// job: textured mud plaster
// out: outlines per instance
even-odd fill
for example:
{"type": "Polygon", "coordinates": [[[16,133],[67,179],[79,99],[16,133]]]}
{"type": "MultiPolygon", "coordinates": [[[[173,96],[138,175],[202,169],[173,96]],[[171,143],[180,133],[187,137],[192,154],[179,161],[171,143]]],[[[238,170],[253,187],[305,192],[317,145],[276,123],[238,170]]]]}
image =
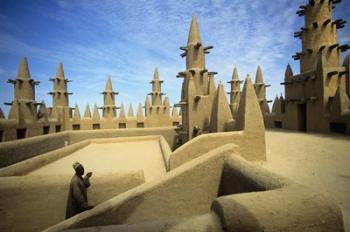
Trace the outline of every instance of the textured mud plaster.
{"type": "Polygon", "coordinates": [[[5,167],[12,164],[19,162],[23,160],[31,158],[37,155],[41,154],[57,149],[64,147],[66,142],[69,140],[68,135],[65,131],[61,133],[53,134],[51,135],[39,136],[22,140],[6,142],[0,144],[0,167],[5,167]]]}
{"type": "MultiPolygon", "coordinates": [[[[175,228],[181,231],[239,231],[243,232],[282,231],[298,232],[302,231],[321,232],[331,231],[340,232],[344,231],[342,215],[338,207],[320,194],[263,169],[228,151],[232,149],[232,145],[226,145],[216,149],[217,154],[210,152],[189,162],[168,173],[170,174],[187,172],[188,168],[197,169],[198,165],[216,161],[219,156],[224,161],[220,182],[220,191],[211,204],[211,210],[204,214],[182,216],[176,215],[173,211],[178,209],[181,213],[183,208],[170,208],[171,214],[164,215],[163,209],[157,208],[151,208],[156,211],[161,211],[161,215],[150,211],[152,215],[147,217],[143,214],[135,211],[143,210],[136,207],[132,209],[133,203],[142,204],[145,199],[138,193],[136,201],[129,198],[122,211],[115,210],[121,215],[128,210],[134,211],[129,216],[133,217],[132,220],[127,219],[122,222],[117,220],[117,215],[110,221],[102,221],[107,216],[103,213],[98,221],[94,221],[92,227],[86,231],[110,231],[114,229],[118,231],[140,231],[142,227],[147,231],[177,231],[175,228]],[[103,225],[115,224],[112,226],[103,226],[103,225]]],[[[68,220],[46,230],[50,231],[58,231],[70,227],[88,227],[89,222],[63,226],[68,220]]],[[[139,187],[150,189],[155,187],[150,183],[139,187]]],[[[200,202],[188,202],[192,208],[200,202]]],[[[172,178],[165,178],[165,182],[172,182],[172,178]]],[[[84,214],[92,213],[102,214],[93,210],[84,214]]],[[[199,196],[194,190],[193,195],[199,196]]],[[[124,194],[132,193],[135,189],[124,194]]],[[[217,189],[217,185],[211,185],[217,189]]]]}
{"type": "MultiPolygon", "coordinates": [[[[12,177],[0,177],[0,184],[0,214],[1,218],[0,223],[0,231],[40,231],[65,219],[65,213],[69,182],[72,175],[62,175],[58,176],[34,176],[12,177]]],[[[112,173],[105,175],[94,175],[91,180],[92,186],[88,191],[89,204],[96,205],[109,199],[114,196],[133,188],[145,182],[142,171],[119,174],[117,173],[112,173]],[[105,191],[100,191],[102,189],[105,191]]]]}
{"type": "Polygon", "coordinates": [[[5,167],[36,156],[65,147],[63,146],[74,144],[88,139],[107,138],[132,137],[137,136],[163,136],[164,138],[171,148],[173,147],[176,133],[174,127],[161,127],[163,128],[121,129],[95,130],[73,131],[67,131],[54,134],[38,136],[31,138],[24,139],[16,141],[12,141],[0,143],[0,168],[5,167]]]}
{"type": "Polygon", "coordinates": [[[0,176],[17,176],[24,175],[43,166],[62,158],[71,154],[74,152],[87,146],[90,144],[90,141],[83,141],[78,143],[55,150],[36,156],[32,158],[28,159],[22,161],[11,165],[0,169],[0,176]]]}
{"type": "Polygon", "coordinates": [[[240,131],[203,134],[189,141],[173,152],[170,158],[170,169],[173,169],[189,161],[206,153],[211,150],[226,144],[233,144],[237,145],[238,154],[248,160],[254,161],[259,160],[266,160],[266,153],[265,132],[264,123],[262,115],[251,79],[248,77],[245,82],[240,100],[240,104],[237,113],[238,117],[236,129],[240,131]]]}
{"type": "Polygon", "coordinates": [[[264,169],[254,167],[239,160],[239,157],[226,159],[221,186],[221,194],[226,196],[219,197],[213,203],[212,210],[218,214],[226,231],[258,232],[263,231],[293,231],[297,232],[302,231],[320,232],[333,231],[344,232],[342,214],[339,208],[328,199],[324,197],[320,194],[269,172],[264,169]],[[233,180],[238,177],[242,181],[232,182],[228,181],[233,180]]]}
{"type": "Polygon", "coordinates": [[[46,230],[49,231],[58,231],[69,228],[75,228],[101,225],[122,224],[132,224],[146,221],[185,217],[203,214],[209,212],[212,201],[217,197],[218,193],[222,170],[225,156],[231,154],[234,146],[227,145],[216,149],[203,156],[167,173],[165,177],[142,185],[115,197],[101,204],[89,211],[64,221],[46,230]]]}
{"type": "Polygon", "coordinates": [[[123,232],[180,232],[222,232],[223,230],[219,219],[215,213],[209,213],[203,215],[185,218],[180,218],[158,221],[154,221],[141,223],[137,224],[121,225],[114,225],[83,228],[64,230],[66,232],[116,232],[114,231],[123,232]]]}

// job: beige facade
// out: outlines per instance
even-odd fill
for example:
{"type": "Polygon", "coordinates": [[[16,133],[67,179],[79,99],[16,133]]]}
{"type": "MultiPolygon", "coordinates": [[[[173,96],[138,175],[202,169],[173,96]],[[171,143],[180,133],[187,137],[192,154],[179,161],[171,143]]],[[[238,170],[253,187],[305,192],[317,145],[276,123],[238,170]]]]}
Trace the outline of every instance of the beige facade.
{"type": "Polygon", "coordinates": [[[345,23],[343,20],[332,20],[332,10],[338,2],[330,1],[317,0],[315,1],[310,1],[307,5],[301,6],[297,14],[305,17],[305,24],[301,29],[301,31],[295,32],[295,37],[301,38],[302,44],[302,51],[293,56],[293,58],[300,61],[300,74],[294,75],[290,65],[287,66],[283,83],[285,90],[285,97],[276,97],[269,120],[268,126],[310,132],[335,132],[339,133],[350,134],[350,127],[349,80],[350,76],[349,67],[349,54],[345,59],[342,65],[340,63],[340,53],[350,49],[349,45],[341,45],[337,43],[336,36],[337,29],[343,28],[345,23]]]}
{"type": "Polygon", "coordinates": [[[48,93],[52,96],[52,107],[47,108],[44,103],[36,103],[35,98],[35,85],[40,84],[31,78],[27,58],[23,57],[18,70],[17,79],[7,81],[14,85],[14,100],[10,103],[5,103],[11,106],[8,118],[5,117],[0,108],[0,142],[26,138],[69,130],[95,130],[102,129],[135,128],[173,126],[179,125],[181,121],[181,116],[179,116],[176,107],[170,113],[171,108],[168,96],[163,101],[161,89],[161,84],[164,81],[159,80],[158,70],[156,68],[153,79],[150,83],[152,84],[152,101],[147,100],[144,107],[139,103],[135,117],[133,107],[130,103],[127,115],[123,103],[117,108],[115,99],[118,94],[113,89],[111,76],[107,80],[105,90],[102,92],[104,105],[99,107],[95,104],[91,112],[89,103],[81,115],[80,110],[76,104],[74,108],[69,107],[69,97],[72,93],[68,92],[68,84],[70,80],[66,79],[62,63],[59,64],[55,78],[48,79],[53,82],[53,91],[48,93]],[[100,108],[102,115],[98,112],[100,108]]]}

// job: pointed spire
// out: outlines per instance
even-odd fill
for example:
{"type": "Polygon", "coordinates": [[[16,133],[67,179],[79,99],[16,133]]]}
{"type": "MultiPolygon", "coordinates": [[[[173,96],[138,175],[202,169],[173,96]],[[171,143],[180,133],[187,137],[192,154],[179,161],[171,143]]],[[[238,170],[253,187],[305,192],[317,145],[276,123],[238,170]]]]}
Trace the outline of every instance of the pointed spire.
{"type": "Polygon", "coordinates": [[[96,121],[95,120],[97,121],[100,120],[100,117],[97,105],[96,104],[95,102],[94,107],[92,119],[92,120],[96,121]]]}
{"type": "Polygon", "coordinates": [[[134,117],[134,113],[132,104],[130,103],[128,111],[128,117],[134,117]]]}
{"type": "Polygon", "coordinates": [[[235,81],[239,80],[237,68],[235,67],[233,71],[232,78],[232,80],[236,80],[235,81]]]}
{"type": "Polygon", "coordinates": [[[253,131],[254,130],[254,125],[258,125],[258,126],[263,128],[264,130],[264,124],[262,114],[252,81],[249,74],[248,74],[245,80],[241,96],[238,110],[237,115],[237,123],[236,125],[238,130],[244,130],[248,129],[253,131]]]}
{"type": "Polygon", "coordinates": [[[56,75],[57,78],[61,78],[64,79],[65,77],[64,72],[63,65],[64,64],[60,63],[59,62],[58,67],[56,75]]]}
{"type": "Polygon", "coordinates": [[[108,92],[113,92],[112,84],[111,80],[111,76],[109,76],[106,83],[105,91],[108,92]]]}
{"type": "Polygon", "coordinates": [[[243,130],[245,135],[250,138],[241,145],[242,147],[249,146],[254,146],[254,150],[247,150],[243,151],[243,155],[246,159],[251,160],[266,160],[265,132],[265,130],[263,117],[256,94],[250,77],[248,75],[244,84],[237,114],[236,129],[239,130],[243,130]],[[255,151],[260,151],[258,153],[255,151]]]}
{"type": "Polygon", "coordinates": [[[84,114],[84,118],[91,118],[91,113],[89,104],[87,104],[85,110],[84,114]]]}
{"type": "Polygon", "coordinates": [[[125,119],[125,113],[124,104],[122,103],[120,107],[119,118],[120,119],[125,119]]]}
{"type": "Polygon", "coordinates": [[[218,86],[214,100],[211,115],[210,128],[211,132],[222,132],[226,129],[225,128],[226,123],[233,120],[231,112],[225,93],[224,88],[222,83],[221,82],[218,86]]]}
{"type": "Polygon", "coordinates": [[[279,113],[281,112],[280,107],[281,109],[280,104],[280,100],[278,96],[276,94],[276,96],[273,103],[272,110],[273,113],[279,113]]]}
{"type": "Polygon", "coordinates": [[[196,16],[192,16],[192,19],[189,33],[188,40],[188,44],[192,43],[193,44],[197,44],[195,43],[201,42],[201,40],[198,25],[196,16]]]}
{"type": "Polygon", "coordinates": [[[137,114],[137,121],[143,121],[144,118],[142,110],[142,106],[140,102],[138,105],[137,114]]]}
{"type": "Polygon", "coordinates": [[[293,72],[291,67],[290,64],[288,64],[285,71],[285,82],[289,82],[290,80],[293,76],[293,72]]]}
{"type": "Polygon", "coordinates": [[[158,69],[157,66],[154,71],[153,78],[153,80],[159,80],[159,76],[158,69]]]}
{"type": "Polygon", "coordinates": [[[18,71],[17,78],[29,79],[31,78],[29,70],[27,58],[25,57],[23,57],[20,64],[18,71]]]}
{"type": "Polygon", "coordinates": [[[263,78],[262,70],[261,69],[260,64],[257,69],[255,83],[259,84],[264,83],[263,78]]]}
{"type": "Polygon", "coordinates": [[[78,105],[76,104],[75,103],[75,108],[73,116],[74,119],[80,119],[81,117],[78,105]]]}

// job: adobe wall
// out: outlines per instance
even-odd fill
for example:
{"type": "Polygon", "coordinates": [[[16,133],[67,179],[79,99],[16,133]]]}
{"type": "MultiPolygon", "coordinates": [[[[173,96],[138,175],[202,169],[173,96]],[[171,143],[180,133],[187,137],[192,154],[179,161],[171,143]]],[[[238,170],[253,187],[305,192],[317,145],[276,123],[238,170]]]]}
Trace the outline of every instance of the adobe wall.
{"type": "Polygon", "coordinates": [[[98,130],[76,131],[69,131],[69,144],[74,144],[74,143],[88,139],[105,138],[122,137],[135,136],[162,135],[168,143],[170,147],[173,147],[174,142],[176,134],[175,127],[161,127],[159,128],[142,128],[120,129],[114,129],[98,130]]]}
{"type": "Polygon", "coordinates": [[[344,232],[344,227],[341,209],[329,199],[317,192],[312,191],[303,186],[286,179],[254,165],[238,157],[230,156],[225,161],[221,190],[222,197],[216,198],[212,205],[212,210],[220,217],[222,225],[227,231],[248,231],[252,232],[269,231],[284,231],[297,232],[301,231],[318,232],[324,232],[333,231],[344,232]]]}
{"type": "MultiPolygon", "coordinates": [[[[11,177],[0,177],[0,184],[0,214],[1,218],[0,223],[0,231],[40,231],[65,219],[66,202],[68,193],[68,189],[71,176],[36,176],[11,177]]],[[[92,176],[91,181],[92,187],[88,189],[89,204],[96,205],[111,198],[112,197],[144,183],[143,171],[139,172],[132,172],[125,174],[111,173],[101,176],[92,176]],[[104,188],[104,192],[99,190],[104,188]]]]}
{"type": "Polygon", "coordinates": [[[181,165],[206,153],[215,148],[222,146],[226,144],[232,144],[237,145],[236,150],[237,153],[246,159],[251,161],[262,160],[266,160],[265,151],[265,139],[258,136],[260,135],[255,135],[252,133],[241,131],[236,131],[234,132],[225,132],[217,133],[203,134],[189,141],[174,151],[170,157],[169,164],[171,170],[181,165]]]}
{"type": "Polygon", "coordinates": [[[218,217],[215,213],[211,212],[203,215],[186,218],[180,218],[158,221],[145,222],[136,224],[120,225],[96,226],[97,227],[80,228],[65,230],[65,232],[116,232],[114,231],[123,232],[175,232],[179,231],[184,232],[222,232],[224,231],[218,217]]]}
{"type": "Polygon", "coordinates": [[[86,231],[97,231],[95,226],[99,226],[99,231],[110,231],[114,229],[121,231],[142,231],[145,226],[150,231],[172,231],[177,226],[184,231],[191,231],[196,225],[199,231],[203,231],[203,225],[213,226],[211,231],[247,231],[251,232],[272,231],[283,231],[298,232],[302,231],[321,232],[331,231],[338,232],[344,232],[342,214],[339,208],[329,199],[300,185],[281,177],[255,165],[234,153],[235,146],[225,145],[191,161],[169,172],[167,176],[160,180],[148,183],[115,197],[108,201],[89,211],[65,221],[45,230],[50,232],[83,227],[94,227],[86,231]],[[216,220],[218,216],[220,223],[216,220]]]}
{"type": "Polygon", "coordinates": [[[78,150],[90,144],[90,140],[86,140],[72,145],[63,147],[37,156],[32,158],[21,161],[6,167],[0,168],[0,177],[9,176],[21,176],[29,173],[30,172],[54,161],[69,155],[78,150]]]}
{"type": "Polygon", "coordinates": [[[163,178],[147,183],[137,187],[132,190],[119,195],[103,203],[89,211],[62,222],[46,230],[47,231],[60,231],[64,229],[102,225],[119,224],[130,224],[153,220],[186,217],[208,213],[212,202],[217,197],[224,161],[224,157],[232,153],[234,146],[228,145],[225,147],[221,147],[211,151],[205,156],[203,156],[167,173],[163,178]]]}
{"type": "Polygon", "coordinates": [[[60,148],[65,146],[65,144],[69,141],[69,137],[67,132],[62,132],[54,134],[47,135],[34,137],[26,139],[19,140],[1,143],[0,146],[0,167],[5,167],[12,164],[19,162],[23,160],[28,159],[40,154],[60,148]]]}
{"type": "Polygon", "coordinates": [[[0,168],[5,167],[41,154],[55,150],[74,143],[89,139],[102,138],[111,138],[135,136],[140,136],[159,135],[163,136],[166,141],[172,149],[175,142],[176,131],[174,127],[164,127],[162,128],[122,129],[91,130],[81,131],[67,131],[54,134],[33,137],[31,138],[0,143],[0,168]]]}

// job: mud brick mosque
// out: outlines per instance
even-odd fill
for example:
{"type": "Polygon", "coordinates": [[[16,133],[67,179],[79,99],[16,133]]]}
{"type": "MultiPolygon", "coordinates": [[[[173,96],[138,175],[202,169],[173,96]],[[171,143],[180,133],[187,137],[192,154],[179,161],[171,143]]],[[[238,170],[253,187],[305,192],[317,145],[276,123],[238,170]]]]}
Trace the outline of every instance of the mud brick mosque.
{"type": "Polygon", "coordinates": [[[63,64],[58,64],[56,76],[52,80],[52,107],[36,101],[35,89],[39,83],[31,78],[27,57],[21,60],[16,78],[7,81],[15,87],[13,101],[5,104],[10,105],[9,116],[5,117],[0,108],[0,231],[223,231],[328,231],[339,232],[344,231],[343,213],[339,206],[327,197],[305,186],[257,166],[253,162],[266,162],[265,128],[277,128],[313,132],[350,134],[350,54],[341,62],[340,53],[348,51],[350,46],[337,43],[336,32],[345,26],[345,21],[332,19],[332,11],[341,0],[309,0],[306,5],[300,6],[297,15],[305,17],[305,25],[294,35],[302,40],[302,49],[292,57],[300,62],[300,74],[294,74],[289,64],[281,81],[285,91],[284,96],[276,97],[270,111],[266,94],[268,84],[264,82],[262,68],[258,66],[254,82],[249,75],[240,81],[236,67],[229,81],[230,91],[226,94],[223,83],[215,84],[215,72],[207,69],[205,58],[213,47],[202,42],[196,16],[192,18],[186,45],[179,48],[186,59],[186,67],[175,76],[182,80],[181,97],[178,103],[172,106],[162,91],[163,82],[156,67],[151,82],[151,92],[146,96],[145,105],[131,106],[118,105],[116,100],[118,93],[113,87],[111,78],[107,79],[105,88],[101,87],[104,106],[87,105],[82,115],[78,106],[72,107],[69,103],[69,81],[65,76],[63,64]],[[71,162],[79,160],[94,172],[92,187],[88,193],[90,202],[94,204],[94,208],[66,220],[64,216],[68,183],[72,173],[71,162]],[[124,151],[124,157],[115,151],[124,151]],[[30,214],[28,209],[36,209],[30,214]],[[142,149],[143,156],[138,156],[142,149]]]}

